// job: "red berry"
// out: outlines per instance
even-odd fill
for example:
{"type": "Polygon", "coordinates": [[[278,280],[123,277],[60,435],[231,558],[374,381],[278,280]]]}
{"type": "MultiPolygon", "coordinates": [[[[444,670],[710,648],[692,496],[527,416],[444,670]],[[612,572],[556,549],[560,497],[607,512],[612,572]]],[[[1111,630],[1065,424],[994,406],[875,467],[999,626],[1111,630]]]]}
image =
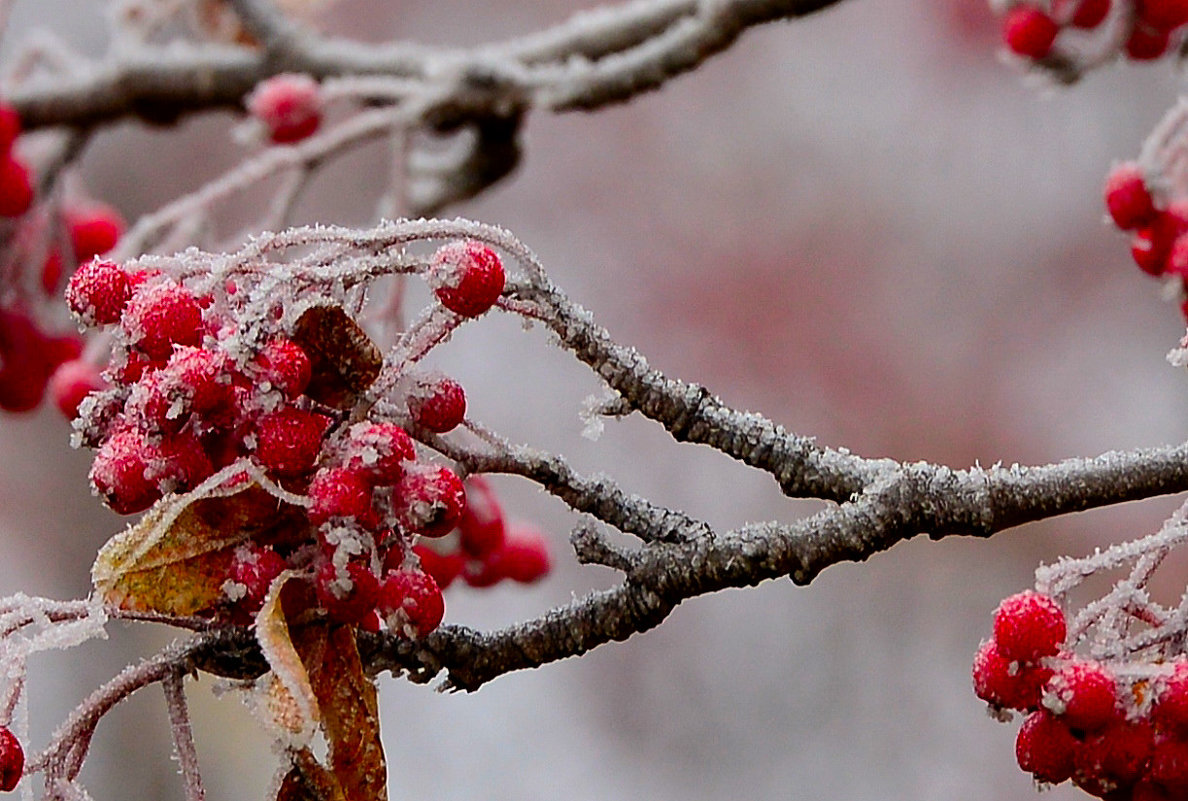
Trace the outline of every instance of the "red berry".
{"type": "Polygon", "coordinates": [[[93,462],[90,474],[91,481],[111,509],[119,514],[133,514],[149,508],[162,494],[155,481],[147,476],[150,460],[161,458],[159,451],[149,445],[144,435],[134,429],[126,429],[113,433],[100,447],[93,462]]]}
{"type": "Polygon", "coordinates": [[[345,459],[349,467],[369,473],[373,484],[377,486],[390,486],[399,482],[404,473],[405,463],[414,459],[416,454],[413,442],[405,430],[396,424],[387,422],[372,423],[360,422],[351,427],[346,445],[345,459]]]}
{"type": "Polygon", "coordinates": [[[1153,29],[1161,31],[1170,31],[1188,22],[1188,0],[1139,0],[1136,4],[1138,20],[1153,29]]]}
{"type": "Polygon", "coordinates": [[[1108,15],[1111,7],[1111,0],[1081,0],[1071,20],[1073,26],[1084,29],[1093,29],[1102,23],[1108,15]]]}
{"type": "Polygon", "coordinates": [[[330,419],[318,413],[287,407],[260,418],[255,431],[255,458],[265,467],[279,476],[298,476],[311,471],[322,447],[323,436],[330,423],[330,419]]]}
{"type": "Polygon", "coordinates": [[[7,156],[10,152],[13,144],[22,131],[19,115],[13,107],[6,103],[0,102],[0,156],[7,156]]]}
{"type": "Polygon", "coordinates": [[[66,300],[70,309],[82,323],[93,326],[111,324],[119,321],[132,294],[128,273],[120,266],[112,262],[97,259],[83,264],[76,270],[67,285],[66,300]]]}
{"type": "Polygon", "coordinates": [[[195,347],[177,347],[158,375],[172,383],[177,389],[179,395],[184,401],[186,409],[202,417],[223,415],[234,402],[234,393],[226,360],[222,353],[195,347]]]}
{"type": "Polygon", "coordinates": [[[122,216],[112,207],[99,203],[94,203],[83,209],[67,210],[64,215],[70,238],[75,262],[81,263],[103,254],[115,247],[126,226],[122,216]]]}
{"type": "Polygon", "coordinates": [[[286,568],[286,561],[270,547],[249,541],[236,548],[228,573],[228,579],[223,588],[229,599],[242,611],[253,612],[260,608],[272,583],[286,568]]]}
{"type": "Polygon", "coordinates": [[[436,629],[444,618],[445,605],[441,591],[434,579],[426,573],[418,570],[399,570],[388,572],[380,588],[378,607],[387,619],[389,629],[413,638],[423,638],[436,629]]]}
{"type": "Polygon", "coordinates": [[[1076,751],[1073,778],[1076,784],[1090,794],[1102,797],[1119,789],[1126,789],[1133,785],[1145,774],[1154,746],[1153,730],[1148,722],[1130,722],[1118,721],[1099,732],[1086,737],[1076,751]]]}
{"type": "Polygon", "coordinates": [[[1100,730],[1117,719],[1119,713],[1115,678],[1108,669],[1094,661],[1074,659],[1056,671],[1045,687],[1042,704],[1059,717],[1072,729],[1089,732],[1100,730]]]}
{"type": "Polygon", "coordinates": [[[435,433],[445,433],[457,427],[464,420],[466,409],[466,399],[464,390],[459,383],[441,373],[433,373],[417,380],[407,400],[410,415],[417,424],[435,433]]]}
{"type": "Polygon", "coordinates": [[[333,518],[353,518],[366,528],[377,528],[378,522],[372,499],[372,486],[363,472],[352,469],[335,467],[317,470],[309,485],[308,494],[312,504],[308,511],[309,521],[317,527],[333,518]]]}
{"type": "Polygon", "coordinates": [[[1135,162],[1128,162],[1116,165],[1107,176],[1103,193],[1105,203],[1108,211],[1115,224],[1122,230],[1128,230],[1150,224],[1157,213],[1142,170],[1135,162]]]}
{"type": "Polygon", "coordinates": [[[166,280],[143,284],[133,292],[121,319],[121,325],[134,347],[152,359],[165,360],[171,356],[175,345],[199,345],[202,338],[202,312],[198,301],[188,289],[171,281],[166,280]]]}
{"type": "Polygon", "coordinates": [[[533,583],[543,578],[550,572],[551,566],[546,537],[539,530],[524,524],[516,524],[511,527],[502,546],[492,554],[492,560],[498,564],[497,571],[503,576],[519,583],[533,583]]]}
{"type": "Polygon", "coordinates": [[[81,351],[81,343],[76,337],[56,338],[48,337],[39,330],[31,317],[18,310],[0,308],[0,408],[13,412],[29,411],[40,404],[50,376],[58,364],[77,357],[81,351]]]}
{"type": "Polygon", "coordinates": [[[289,400],[295,399],[303,393],[310,382],[312,367],[309,357],[299,345],[286,338],[278,338],[267,343],[255,361],[260,371],[260,379],[267,382],[273,387],[280,390],[289,400]]]}
{"type": "MultiPolygon", "coordinates": [[[[417,556],[420,562],[421,569],[432,577],[438,586],[443,590],[449,587],[462,572],[465,562],[464,557],[459,553],[441,553],[424,544],[412,545],[412,550],[417,556]]],[[[391,569],[398,569],[398,565],[389,567],[385,562],[385,567],[391,569]]]]}
{"type": "Polygon", "coordinates": [[[972,672],[975,695],[995,707],[1022,710],[1036,709],[1040,704],[1043,687],[1054,673],[1051,669],[1039,666],[1022,666],[1004,659],[999,653],[993,639],[982,643],[974,658],[972,672]]]}
{"type": "Polygon", "coordinates": [[[994,636],[999,652],[1008,661],[1034,662],[1043,657],[1056,654],[1064,641],[1066,630],[1064,614],[1059,605],[1048,596],[1028,590],[1006,598],[1001,602],[994,615],[994,636]]]}
{"type": "Polygon", "coordinates": [[[1166,53],[1170,44],[1170,32],[1165,30],[1154,30],[1141,25],[1135,25],[1125,45],[1126,54],[1132,59],[1138,61],[1145,61],[1157,59],[1166,53]]]}
{"type": "Polygon", "coordinates": [[[61,253],[56,247],[52,247],[47,254],[41,270],[41,286],[47,296],[53,294],[58,287],[64,271],[64,265],[61,253]]]}
{"type": "Polygon", "coordinates": [[[246,103],[249,113],[262,122],[269,130],[272,141],[276,143],[290,143],[302,140],[312,134],[318,128],[321,118],[321,94],[319,84],[309,75],[288,73],[274,76],[259,83],[247,98],[246,103]]]}
{"type": "Polygon", "coordinates": [[[437,250],[433,260],[432,275],[435,282],[435,294],[445,307],[464,317],[475,317],[484,313],[496,302],[503,290],[505,283],[505,272],[499,257],[495,251],[483,243],[473,240],[448,243],[437,250]]]}
{"type": "Polygon", "coordinates": [[[20,217],[31,207],[34,196],[34,190],[29,170],[24,163],[9,154],[0,160],[0,216],[9,217],[20,217]]]}
{"type": "Polygon", "coordinates": [[[1182,794],[1188,786],[1188,742],[1177,737],[1161,736],[1156,739],[1149,766],[1149,776],[1152,781],[1169,792],[1182,794]]]}
{"type": "Polygon", "coordinates": [[[316,574],[315,591],[320,604],[330,619],[336,622],[351,624],[360,621],[375,609],[380,593],[379,581],[368,566],[357,560],[346,561],[345,565],[337,566],[334,560],[326,560],[316,574]]]}
{"type": "Polygon", "coordinates": [[[448,468],[436,466],[422,466],[407,471],[396,488],[394,500],[400,523],[406,532],[431,537],[443,536],[451,531],[458,521],[465,507],[465,491],[461,480],[448,468]]]}
{"type": "Polygon", "coordinates": [[[77,415],[79,405],[88,394],[105,388],[107,384],[102,378],[99,370],[95,365],[83,360],[73,360],[61,363],[52,375],[48,385],[51,398],[55,405],[67,419],[74,419],[77,415]]]}
{"type": "Polygon", "coordinates": [[[1188,660],[1181,658],[1174,663],[1172,675],[1165,679],[1158,691],[1152,711],[1152,718],[1160,730],[1188,738],[1188,660]]]}
{"type": "Polygon", "coordinates": [[[1041,59],[1049,55],[1060,27],[1045,13],[1034,6],[1021,5],[1013,8],[1008,12],[1003,22],[1003,40],[1007,47],[1015,54],[1033,59],[1041,59]]]}
{"type": "Polygon", "coordinates": [[[15,789],[23,774],[25,759],[23,749],[19,741],[9,728],[5,726],[0,728],[0,791],[9,792],[15,789]]]}
{"type": "Polygon", "coordinates": [[[1066,725],[1046,710],[1038,710],[1027,716],[1018,733],[1016,741],[1016,757],[1020,768],[1034,775],[1036,780],[1053,784],[1057,784],[1071,778],[1074,768],[1074,754],[1078,743],[1066,725]]]}
{"type": "Polygon", "coordinates": [[[503,511],[493,490],[485,478],[479,475],[471,475],[466,481],[466,507],[458,523],[461,548],[469,555],[480,559],[499,548],[505,540],[505,521],[503,511]]]}

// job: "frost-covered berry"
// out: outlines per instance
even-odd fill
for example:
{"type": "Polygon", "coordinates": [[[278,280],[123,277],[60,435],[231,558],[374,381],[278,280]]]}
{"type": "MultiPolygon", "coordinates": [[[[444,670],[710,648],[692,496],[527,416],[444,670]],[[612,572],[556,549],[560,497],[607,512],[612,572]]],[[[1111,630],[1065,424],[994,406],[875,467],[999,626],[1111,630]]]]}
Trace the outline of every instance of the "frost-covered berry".
{"type": "Polygon", "coordinates": [[[1073,659],[1060,668],[1047,683],[1043,696],[1043,705],[1064,721],[1071,729],[1089,732],[1101,729],[1118,719],[1117,685],[1113,673],[1099,663],[1089,660],[1073,659]]]}
{"type": "Polygon", "coordinates": [[[1114,167],[1107,176],[1103,193],[1106,207],[1116,226],[1123,230],[1130,230],[1151,223],[1157,213],[1142,170],[1136,162],[1125,162],[1114,167]]]}
{"type": "Polygon", "coordinates": [[[267,127],[273,142],[282,144],[300,141],[315,132],[320,125],[322,104],[320,86],[311,76],[303,74],[286,73],[274,76],[259,83],[247,98],[246,103],[249,113],[267,127]]]}
{"type": "Polygon", "coordinates": [[[1014,54],[1033,59],[1042,59],[1050,53],[1059,29],[1056,23],[1048,15],[1038,8],[1027,5],[1019,5],[1009,11],[1003,21],[1002,35],[1005,44],[1014,54]]]}
{"type": "Polygon", "coordinates": [[[386,618],[390,630],[415,638],[423,638],[436,629],[444,618],[445,606],[441,591],[434,579],[426,573],[418,570],[398,570],[387,573],[381,585],[377,607],[386,618]]]}
{"type": "Polygon", "coordinates": [[[1029,590],[1008,597],[1001,602],[994,614],[994,637],[999,651],[1005,659],[1012,661],[1034,662],[1043,657],[1056,654],[1065,638],[1066,628],[1064,613],[1058,604],[1049,596],[1029,590]]]}
{"type": "Polygon", "coordinates": [[[286,568],[286,561],[270,547],[249,541],[236,548],[228,572],[227,580],[222,587],[229,600],[241,611],[254,612],[260,608],[272,583],[286,568]]]}
{"type": "Polygon", "coordinates": [[[551,569],[551,563],[548,551],[547,540],[543,533],[531,526],[524,524],[518,524],[511,527],[502,546],[495,551],[491,558],[497,563],[497,572],[506,578],[519,583],[533,583],[545,577],[551,569]]]}
{"type": "Polygon", "coordinates": [[[391,422],[369,422],[363,421],[351,427],[345,447],[345,459],[348,467],[368,472],[375,486],[390,486],[399,482],[404,473],[405,464],[415,458],[416,452],[412,439],[403,428],[391,422]]]}
{"type": "Polygon", "coordinates": [[[256,359],[256,364],[260,372],[259,378],[279,390],[290,400],[295,399],[303,393],[310,382],[312,367],[309,357],[300,345],[284,337],[269,341],[256,359]]]}
{"type": "Polygon", "coordinates": [[[394,503],[401,526],[409,533],[432,537],[443,536],[451,531],[459,520],[465,506],[465,492],[462,482],[455,473],[447,468],[438,466],[423,466],[407,471],[395,489],[394,503]]]}
{"type": "Polygon", "coordinates": [[[84,208],[67,210],[64,215],[76,263],[82,263],[108,252],[116,245],[126,226],[122,216],[113,208],[104,204],[94,203],[84,208]]]}
{"type": "Polygon", "coordinates": [[[68,419],[74,419],[77,415],[79,406],[86,396],[107,386],[96,366],[84,360],[77,359],[61,363],[50,378],[48,386],[51,399],[60,412],[68,419]]]}
{"type": "Polygon", "coordinates": [[[143,434],[133,429],[126,429],[113,433],[99,448],[92,464],[90,478],[95,488],[110,508],[119,514],[134,514],[148,508],[163,495],[155,480],[148,475],[150,462],[161,459],[160,451],[147,441],[143,434]]]}
{"type": "Polygon", "coordinates": [[[1016,741],[1016,758],[1021,769],[1031,774],[1039,781],[1056,784],[1071,778],[1074,768],[1074,755],[1078,742],[1064,723],[1053,716],[1046,710],[1036,710],[1025,719],[1018,733],[1016,741]]]}
{"type": "Polygon", "coordinates": [[[358,622],[375,609],[380,593],[379,581],[368,566],[357,560],[348,561],[340,567],[332,560],[327,560],[319,567],[315,581],[315,590],[319,603],[332,621],[349,624],[358,622]]]}
{"type": "Polygon", "coordinates": [[[1021,710],[1031,710],[1039,707],[1043,688],[1053,674],[1051,669],[1037,665],[1023,666],[1005,659],[998,651],[994,640],[986,640],[980,646],[973,661],[972,674],[975,694],[979,698],[996,707],[1021,710]]]}
{"type": "Polygon", "coordinates": [[[156,374],[175,385],[188,410],[200,416],[208,416],[223,413],[229,406],[234,404],[233,393],[227,361],[223,353],[195,347],[176,347],[167,364],[156,374]]]}
{"type": "Polygon", "coordinates": [[[435,284],[435,295],[445,307],[464,317],[475,317],[484,313],[496,302],[503,290],[505,282],[505,272],[498,254],[485,244],[474,240],[467,240],[444,244],[434,255],[431,275],[435,284]]]}
{"type": "Polygon", "coordinates": [[[202,340],[202,310],[197,300],[188,289],[172,281],[166,280],[141,285],[132,293],[120,321],[133,346],[151,359],[163,361],[169,358],[176,345],[197,346],[202,340]]]}
{"type": "Polygon", "coordinates": [[[9,792],[15,789],[23,774],[25,759],[23,749],[18,739],[6,725],[0,728],[0,791],[9,792]]]}
{"type": "Polygon", "coordinates": [[[0,159],[0,217],[19,217],[30,209],[34,196],[34,190],[30,173],[26,165],[18,159],[8,155],[0,159]]]}
{"type": "Polygon", "coordinates": [[[378,522],[372,499],[372,485],[362,471],[349,468],[333,467],[319,469],[310,481],[308,492],[311,503],[308,513],[309,521],[317,527],[333,518],[353,518],[366,528],[376,528],[378,522]]]}
{"type": "Polygon", "coordinates": [[[262,417],[254,430],[255,442],[254,455],[259,463],[279,476],[298,476],[311,471],[322,447],[323,436],[330,423],[330,419],[318,413],[287,407],[262,417]]]}
{"type": "Polygon", "coordinates": [[[470,556],[481,559],[501,546],[505,538],[505,520],[503,511],[493,489],[482,475],[472,475],[466,479],[466,507],[458,523],[460,547],[470,556]]]}
{"type": "Polygon", "coordinates": [[[454,429],[464,420],[466,411],[466,397],[463,387],[451,378],[441,373],[432,373],[417,380],[407,400],[410,415],[417,424],[435,433],[445,433],[454,429]]]}
{"type": "Polygon", "coordinates": [[[90,326],[111,324],[119,321],[132,294],[128,273],[119,265],[114,262],[96,259],[83,264],[74,272],[66,287],[66,300],[70,309],[81,322],[90,326]]]}
{"type": "Polygon", "coordinates": [[[1118,721],[1099,732],[1088,735],[1075,751],[1073,779],[1076,784],[1090,794],[1100,797],[1112,792],[1133,786],[1146,772],[1154,747],[1154,736],[1152,728],[1146,721],[1118,721]]]}

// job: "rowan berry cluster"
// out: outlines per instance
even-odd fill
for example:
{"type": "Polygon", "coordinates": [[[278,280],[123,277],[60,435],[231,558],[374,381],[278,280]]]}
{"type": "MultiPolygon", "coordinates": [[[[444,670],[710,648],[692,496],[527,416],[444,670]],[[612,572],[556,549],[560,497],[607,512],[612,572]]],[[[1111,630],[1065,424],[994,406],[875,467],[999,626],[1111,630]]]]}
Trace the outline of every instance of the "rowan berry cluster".
{"type": "Polygon", "coordinates": [[[1172,49],[1182,36],[1184,26],[1188,21],[1188,2],[1184,0],[1026,0],[1006,4],[1002,21],[1002,37],[1008,50],[1019,57],[1059,70],[1074,69],[1078,72],[1095,63],[1119,56],[1138,61],[1156,60],[1172,49]],[[1084,40],[1099,31],[1097,52],[1087,56],[1084,52],[1084,40]]]}
{"type": "Polygon", "coordinates": [[[980,645],[972,665],[974,691],[1000,719],[1007,719],[1013,709],[1026,715],[1015,742],[1018,765],[1042,784],[1058,784],[1069,780],[1094,797],[1114,799],[1180,799],[1188,788],[1188,656],[1171,654],[1172,628],[1182,628],[1181,621],[1163,617],[1155,606],[1114,607],[1118,597],[1134,591],[1120,583],[1122,589],[1086,608],[1075,626],[1066,624],[1064,608],[1050,595],[1029,590],[1005,599],[994,613],[993,637],[980,645]],[[1103,636],[1104,631],[1126,625],[1129,617],[1145,621],[1146,632],[1126,642],[1103,636]],[[1089,656],[1078,653],[1074,647],[1089,638],[1090,627],[1102,654],[1089,656]]]}
{"type": "MultiPolygon", "coordinates": [[[[472,476],[469,491],[455,471],[420,455],[405,426],[441,435],[463,424],[467,404],[462,386],[447,376],[410,369],[392,383],[405,402],[380,408],[366,393],[385,367],[379,351],[344,308],[345,294],[328,305],[324,294],[279,288],[269,266],[220,277],[201,270],[135,269],[98,258],[79,267],[65,290],[69,308],[83,325],[108,329],[112,356],[103,376],[110,386],[93,391],[77,405],[76,441],[97,449],[90,480],[107,505],[119,514],[141,513],[168,494],[247,482],[249,475],[274,488],[264,502],[274,505],[278,523],[227,553],[224,597],[210,613],[233,622],[249,623],[278,577],[289,570],[306,579],[304,604],[339,622],[424,637],[439,624],[445,611],[440,590],[461,572],[473,586],[486,586],[504,578],[531,582],[548,572],[548,558],[540,535],[507,533],[498,501],[482,477],[472,476]]],[[[505,283],[502,264],[492,248],[470,241],[444,245],[424,269],[442,305],[460,316],[479,316],[494,304],[505,283]]]]}

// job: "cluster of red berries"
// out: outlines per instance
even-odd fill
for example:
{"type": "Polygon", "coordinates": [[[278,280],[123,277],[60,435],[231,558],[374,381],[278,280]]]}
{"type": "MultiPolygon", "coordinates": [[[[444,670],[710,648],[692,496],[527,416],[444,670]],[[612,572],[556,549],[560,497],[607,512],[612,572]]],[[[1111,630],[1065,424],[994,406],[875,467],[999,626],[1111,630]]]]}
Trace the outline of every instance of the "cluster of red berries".
{"type": "MultiPolygon", "coordinates": [[[[207,480],[243,481],[243,466],[249,463],[286,492],[305,498],[299,520],[276,533],[252,539],[228,555],[225,601],[214,613],[245,623],[260,608],[273,581],[288,569],[307,577],[307,601],[335,621],[373,627],[385,624],[410,636],[425,636],[439,624],[444,611],[440,585],[450,581],[439,568],[451,548],[432,552],[417,540],[444,538],[458,528],[457,542],[477,586],[502,579],[535,580],[549,569],[542,541],[504,535],[502,512],[481,479],[471,486],[484,500],[467,516],[467,490],[450,468],[420,460],[407,430],[391,420],[352,422],[353,402],[324,386],[325,373],[335,374],[334,355],[318,343],[282,331],[270,312],[250,325],[238,323],[232,308],[157,270],[130,271],[115,262],[95,259],[78,268],[69,282],[65,299],[81,323],[113,329],[112,359],[104,375],[112,386],[85,396],[75,423],[78,441],[97,449],[90,480],[109,507],[123,515],[144,511],[166,494],[190,491],[207,480]]],[[[434,260],[432,280],[441,303],[459,314],[475,316],[489,309],[502,291],[505,275],[497,253],[479,242],[443,245],[434,260]]],[[[458,426],[465,418],[466,396],[458,382],[437,373],[412,378],[406,405],[412,424],[442,434],[458,426]]],[[[230,296],[253,295],[247,288],[227,287],[230,296]]]]}
{"type": "MultiPolygon", "coordinates": [[[[1004,43],[1011,52],[1028,59],[1039,60],[1052,56],[1060,31],[1071,29],[1089,30],[1098,29],[1111,13],[1111,0],[1054,0],[1050,4],[1024,2],[1012,6],[1004,17],[1002,31],[1004,43]]],[[[1188,0],[1140,0],[1127,4],[1125,22],[1129,27],[1121,49],[1127,58],[1140,61],[1156,59],[1168,51],[1179,30],[1188,22],[1188,0]]]]}
{"type": "Polygon", "coordinates": [[[981,645],[973,662],[974,693],[997,711],[1017,710],[1027,714],[1016,739],[1016,757],[1021,768],[1046,785],[1070,780],[1093,796],[1112,799],[1180,799],[1188,792],[1188,659],[1180,659],[1140,679],[1122,679],[1107,665],[1065,650],[1066,626],[1063,610],[1052,598],[1031,590],[1004,599],[994,614],[994,637],[981,645]]]}
{"type": "Polygon", "coordinates": [[[1188,200],[1166,201],[1158,191],[1153,191],[1152,182],[1140,165],[1134,162],[1125,162],[1114,167],[1107,177],[1103,193],[1105,205],[1112,221],[1120,230],[1131,232],[1131,255],[1138,267],[1151,276],[1167,278],[1176,282],[1185,314],[1188,317],[1188,304],[1182,303],[1188,295],[1185,291],[1185,283],[1188,279],[1188,200]]]}
{"type": "Polygon", "coordinates": [[[302,74],[287,73],[277,75],[260,82],[246,98],[247,111],[265,127],[272,142],[279,144],[290,144],[306,138],[315,132],[321,123],[322,113],[322,100],[320,86],[312,77],[302,74]]]}

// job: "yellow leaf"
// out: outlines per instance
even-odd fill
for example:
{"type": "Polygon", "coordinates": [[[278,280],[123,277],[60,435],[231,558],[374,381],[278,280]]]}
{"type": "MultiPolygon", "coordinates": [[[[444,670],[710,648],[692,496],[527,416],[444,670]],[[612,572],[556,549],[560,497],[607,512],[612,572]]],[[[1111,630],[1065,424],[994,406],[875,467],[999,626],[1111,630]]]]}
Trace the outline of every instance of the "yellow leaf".
{"type": "Polygon", "coordinates": [[[286,586],[299,592],[302,582],[288,582],[298,574],[294,571],[286,571],[274,580],[255,622],[256,637],[271,670],[259,679],[250,696],[259,719],[283,745],[290,749],[306,747],[312,739],[320,719],[318,699],[311,685],[307,664],[320,664],[326,645],[327,627],[320,623],[291,628],[285,610],[286,586]]]}

